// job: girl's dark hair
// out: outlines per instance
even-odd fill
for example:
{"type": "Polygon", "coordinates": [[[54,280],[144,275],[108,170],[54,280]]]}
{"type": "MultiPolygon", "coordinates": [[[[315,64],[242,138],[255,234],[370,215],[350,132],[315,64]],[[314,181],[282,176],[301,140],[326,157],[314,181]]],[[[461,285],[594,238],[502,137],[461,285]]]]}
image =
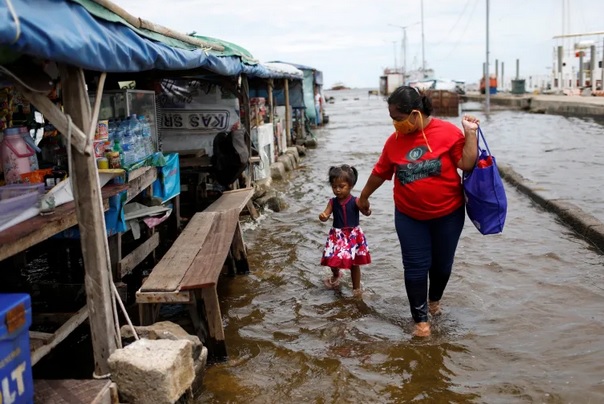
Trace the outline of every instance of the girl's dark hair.
{"type": "Polygon", "coordinates": [[[389,105],[394,105],[399,112],[407,114],[414,110],[418,110],[427,116],[430,116],[433,111],[432,103],[429,97],[425,95],[425,93],[413,87],[407,86],[401,86],[392,92],[387,101],[389,105]]]}
{"type": "Polygon", "coordinates": [[[346,181],[352,188],[356,184],[358,177],[358,172],[355,167],[345,164],[340,166],[334,166],[330,167],[328,175],[329,175],[329,183],[332,184],[339,179],[346,181]]]}

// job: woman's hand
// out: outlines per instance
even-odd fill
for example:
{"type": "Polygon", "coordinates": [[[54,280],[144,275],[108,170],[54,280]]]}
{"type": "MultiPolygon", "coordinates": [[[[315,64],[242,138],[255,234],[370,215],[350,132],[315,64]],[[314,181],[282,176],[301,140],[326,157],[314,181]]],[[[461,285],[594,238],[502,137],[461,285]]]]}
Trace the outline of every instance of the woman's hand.
{"type": "Polygon", "coordinates": [[[479,119],[471,115],[464,115],[462,119],[462,125],[464,129],[464,131],[469,131],[473,132],[477,131],[480,122],[479,119]]]}
{"type": "Polygon", "coordinates": [[[359,210],[363,215],[367,216],[371,215],[370,203],[369,203],[368,199],[360,197],[356,199],[356,204],[359,210]]]}
{"type": "Polygon", "coordinates": [[[329,214],[325,213],[327,212],[322,212],[319,216],[319,220],[323,222],[326,222],[329,218],[329,214]]]}

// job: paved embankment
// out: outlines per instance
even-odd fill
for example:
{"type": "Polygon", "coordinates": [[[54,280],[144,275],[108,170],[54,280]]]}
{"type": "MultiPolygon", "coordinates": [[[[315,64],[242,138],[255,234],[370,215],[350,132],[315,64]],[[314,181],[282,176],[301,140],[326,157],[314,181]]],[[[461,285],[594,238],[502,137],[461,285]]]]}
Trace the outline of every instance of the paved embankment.
{"type": "MultiPolygon", "coordinates": [[[[534,95],[530,94],[520,95],[516,95],[505,93],[501,93],[490,96],[490,104],[497,106],[501,106],[513,109],[525,110],[536,113],[556,114],[562,115],[604,117],[604,97],[580,96],[548,95],[534,95]]],[[[467,100],[471,102],[484,102],[485,95],[472,93],[466,95],[467,100]]]]}
{"type": "Polygon", "coordinates": [[[546,210],[555,214],[566,224],[574,230],[580,235],[595,245],[600,251],[604,252],[604,224],[600,220],[585,212],[575,205],[563,199],[550,199],[540,192],[537,185],[514,171],[510,166],[499,164],[498,166],[502,178],[528,196],[536,203],[546,210]]]}

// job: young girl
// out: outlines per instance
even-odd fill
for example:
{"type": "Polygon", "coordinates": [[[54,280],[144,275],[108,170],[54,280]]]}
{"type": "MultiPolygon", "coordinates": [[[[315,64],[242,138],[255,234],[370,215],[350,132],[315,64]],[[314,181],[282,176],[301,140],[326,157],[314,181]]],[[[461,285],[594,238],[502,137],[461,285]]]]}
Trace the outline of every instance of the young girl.
{"type": "MultiPolygon", "coordinates": [[[[358,174],[356,168],[346,165],[331,167],[329,171],[329,179],[335,198],[330,199],[324,211],[318,217],[323,222],[328,220],[332,212],[334,216],[333,225],[329,233],[321,261],[321,265],[330,267],[332,271],[332,276],[325,279],[324,282],[327,288],[332,289],[337,287],[343,274],[340,269],[350,269],[353,287],[353,292],[356,296],[361,293],[361,276],[360,265],[369,264],[371,259],[366,240],[362,230],[359,225],[359,210],[356,204],[356,197],[351,195],[351,191],[357,180],[358,174]]],[[[372,212],[368,211],[365,216],[369,216],[372,212]]]]}

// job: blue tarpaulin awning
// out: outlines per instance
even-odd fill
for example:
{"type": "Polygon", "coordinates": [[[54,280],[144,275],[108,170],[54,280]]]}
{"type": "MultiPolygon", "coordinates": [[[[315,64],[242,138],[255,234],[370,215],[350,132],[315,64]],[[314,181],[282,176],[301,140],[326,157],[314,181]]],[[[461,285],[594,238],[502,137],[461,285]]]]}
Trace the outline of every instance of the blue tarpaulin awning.
{"type": "Polygon", "coordinates": [[[251,74],[265,69],[253,64],[243,63],[241,57],[234,55],[224,56],[217,52],[188,44],[165,36],[165,41],[161,40],[162,35],[148,31],[148,35],[140,34],[143,30],[132,27],[115,14],[92,1],[80,0],[75,1],[63,0],[13,0],[9,2],[0,2],[0,56],[8,51],[68,64],[93,71],[118,72],[135,72],[153,70],[188,70],[202,68],[217,74],[228,76],[238,75],[242,73],[251,74]],[[106,15],[112,18],[102,18],[98,15],[106,15]],[[9,6],[13,6],[14,14],[9,6]]]}

